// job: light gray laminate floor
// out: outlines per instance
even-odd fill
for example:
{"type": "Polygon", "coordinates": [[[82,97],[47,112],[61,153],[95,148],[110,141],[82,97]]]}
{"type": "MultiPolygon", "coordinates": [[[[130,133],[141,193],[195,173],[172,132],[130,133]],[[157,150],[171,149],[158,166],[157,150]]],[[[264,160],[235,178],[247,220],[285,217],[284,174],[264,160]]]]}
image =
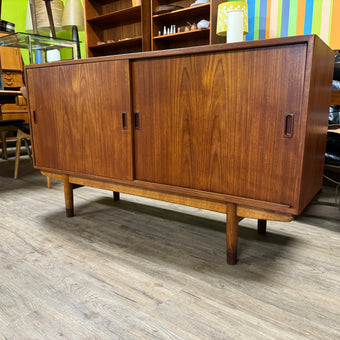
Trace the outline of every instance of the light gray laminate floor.
{"type": "MultiPolygon", "coordinates": [[[[45,178],[24,158],[20,166],[20,179],[13,180],[14,160],[6,161],[0,160],[0,339],[243,339],[340,339],[340,212],[333,206],[311,205],[296,221],[289,223],[268,222],[268,234],[259,237],[256,231],[256,221],[247,219],[240,222],[239,239],[239,260],[237,266],[228,266],[225,261],[225,215],[124,195],[119,202],[113,201],[111,192],[88,188],[80,188],[75,191],[75,218],[65,218],[62,184],[52,180],[52,189],[47,189],[45,178]]],[[[333,200],[334,188],[325,186],[320,200],[333,200]]]]}

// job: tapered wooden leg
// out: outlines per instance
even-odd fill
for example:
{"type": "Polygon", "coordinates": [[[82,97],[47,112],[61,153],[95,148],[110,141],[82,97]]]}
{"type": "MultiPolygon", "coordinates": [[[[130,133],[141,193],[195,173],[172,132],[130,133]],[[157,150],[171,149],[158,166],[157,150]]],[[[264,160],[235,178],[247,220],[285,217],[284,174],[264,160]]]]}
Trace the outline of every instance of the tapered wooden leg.
{"type": "Polygon", "coordinates": [[[68,176],[67,179],[64,180],[64,192],[65,200],[66,216],[68,217],[72,217],[74,216],[73,197],[73,186],[70,182],[69,184],[68,176]]]}
{"type": "Polygon", "coordinates": [[[257,229],[259,234],[265,234],[266,232],[267,220],[265,220],[259,219],[258,222],[257,229]]]}
{"type": "Polygon", "coordinates": [[[113,197],[114,201],[119,201],[120,199],[120,193],[118,192],[113,191],[113,197]]]}
{"type": "Polygon", "coordinates": [[[30,150],[28,142],[28,138],[24,138],[24,140],[23,138],[27,152],[28,155],[31,161],[33,161],[31,150],[30,150]]]}
{"type": "Polygon", "coordinates": [[[226,248],[227,256],[227,263],[231,265],[232,265],[236,264],[237,260],[237,254],[238,232],[238,219],[236,213],[236,205],[232,204],[228,205],[227,206],[227,215],[226,232],[226,236],[227,250],[226,248]]]}
{"type": "Polygon", "coordinates": [[[28,144],[28,140],[30,140],[30,135],[23,132],[22,130],[18,129],[17,132],[16,145],[15,164],[14,178],[17,179],[18,177],[18,173],[20,157],[21,141],[24,140],[27,152],[32,162],[32,157],[30,149],[28,144]]]}
{"type": "Polygon", "coordinates": [[[47,188],[51,188],[51,177],[47,176],[46,175],[47,184],[47,188]]]}

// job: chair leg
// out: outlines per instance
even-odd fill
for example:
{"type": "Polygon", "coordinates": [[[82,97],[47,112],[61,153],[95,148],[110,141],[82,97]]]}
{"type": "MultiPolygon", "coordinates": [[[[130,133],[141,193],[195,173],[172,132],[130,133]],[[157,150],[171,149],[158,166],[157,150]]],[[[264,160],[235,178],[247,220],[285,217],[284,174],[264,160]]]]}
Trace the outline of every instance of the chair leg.
{"type": "Polygon", "coordinates": [[[30,158],[32,161],[32,157],[27,140],[31,139],[30,138],[30,136],[19,129],[17,131],[16,146],[15,165],[14,178],[17,179],[18,177],[18,173],[20,157],[21,140],[23,139],[24,140],[27,151],[30,158]]]}
{"type": "MultiPolygon", "coordinates": [[[[28,140],[30,140],[30,135],[25,133],[19,129],[18,130],[17,132],[16,147],[15,165],[14,178],[17,179],[18,177],[18,173],[20,157],[21,140],[24,140],[25,146],[27,150],[27,152],[32,162],[32,154],[28,144],[28,140]]],[[[51,188],[51,178],[47,176],[46,178],[47,180],[47,187],[50,188],[51,188]]]]}
{"type": "Polygon", "coordinates": [[[27,138],[23,138],[27,152],[29,157],[31,161],[33,161],[32,156],[32,154],[28,144],[28,140],[27,138]]]}
{"type": "Polygon", "coordinates": [[[1,133],[2,149],[5,160],[9,159],[8,158],[7,150],[6,137],[6,132],[2,131],[1,133]]]}
{"type": "Polygon", "coordinates": [[[5,157],[4,156],[3,142],[1,133],[0,132],[0,136],[1,148],[1,158],[5,157]]]}
{"type": "Polygon", "coordinates": [[[17,179],[18,177],[18,172],[20,156],[21,139],[21,135],[19,131],[19,129],[17,133],[16,146],[15,163],[14,179],[17,179]]]}

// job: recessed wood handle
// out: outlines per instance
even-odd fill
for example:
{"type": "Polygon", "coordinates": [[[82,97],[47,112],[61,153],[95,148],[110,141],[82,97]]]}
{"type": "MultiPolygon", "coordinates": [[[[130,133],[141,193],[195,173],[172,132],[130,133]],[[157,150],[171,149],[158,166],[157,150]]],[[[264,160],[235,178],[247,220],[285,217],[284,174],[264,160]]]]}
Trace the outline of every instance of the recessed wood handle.
{"type": "Polygon", "coordinates": [[[126,112],[122,112],[122,127],[125,131],[127,128],[127,114],[126,112]]]}
{"type": "Polygon", "coordinates": [[[291,138],[293,136],[294,122],[294,114],[290,113],[292,114],[286,114],[285,117],[285,128],[284,133],[285,137],[291,138]]]}
{"type": "Polygon", "coordinates": [[[134,123],[135,129],[140,130],[140,119],[139,112],[134,112],[134,123]]]}
{"type": "Polygon", "coordinates": [[[32,110],[33,120],[33,121],[36,125],[37,122],[36,115],[36,110],[32,110]]]}

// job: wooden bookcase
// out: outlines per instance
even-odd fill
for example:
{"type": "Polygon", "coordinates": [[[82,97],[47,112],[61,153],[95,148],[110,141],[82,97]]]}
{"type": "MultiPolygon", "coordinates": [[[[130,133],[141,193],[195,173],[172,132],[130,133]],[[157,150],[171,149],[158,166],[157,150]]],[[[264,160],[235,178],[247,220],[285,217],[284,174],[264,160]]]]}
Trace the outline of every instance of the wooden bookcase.
{"type": "Polygon", "coordinates": [[[150,1],[140,1],[141,5],[134,5],[132,0],[84,0],[85,24],[85,29],[87,52],[87,57],[93,57],[117,54],[138,52],[150,50],[150,1]]]}
{"type": "Polygon", "coordinates": [[[151,0],[151,32],[152,50],[157,50],[196,46],[213,44],[225,42],[225,38],[216,35],[216,20],[218,4],[224,1],[211,0],[209,3],[192,6],[193,0],[168,1],[156,0],[151,0]],[[181,8],[168,12],[159,14],[155,12],[157,7],[163,5],[173,5],[181,8]],[[210,27],[201,29],[192,29],[192,25],[196,25],[202,19],[208,20],[210,23],[210,27]],[[164,28],[170,28],[172,24],[175,25],[175,33],[169,34],[164,34],[164,28]]]}
{"type": "Polygon", "coordinates": [[[194,0],[179,0],[175,1],[153,0],[140,0],[141,5],[133,5],[134,0],[84,0],[86,45],[87,49],[87,57],[93,57],[127,53],[178,48],[223,43],[226,39],[216,35],[217,10],[218,6],[224,0],[212,0],[208,3],[192,6],[194,0]],[[156,8],[162,5],[173,5],[181,8],[165,13],[156,13],[156,8]],[[203,19],[210,21],[210,27],[202,29],[192,29],[191,25],[196,24],[203,19]],[[168,28],[172,25],[176,25],[176,33],[163,35],[164,27],[168,28]]]}

